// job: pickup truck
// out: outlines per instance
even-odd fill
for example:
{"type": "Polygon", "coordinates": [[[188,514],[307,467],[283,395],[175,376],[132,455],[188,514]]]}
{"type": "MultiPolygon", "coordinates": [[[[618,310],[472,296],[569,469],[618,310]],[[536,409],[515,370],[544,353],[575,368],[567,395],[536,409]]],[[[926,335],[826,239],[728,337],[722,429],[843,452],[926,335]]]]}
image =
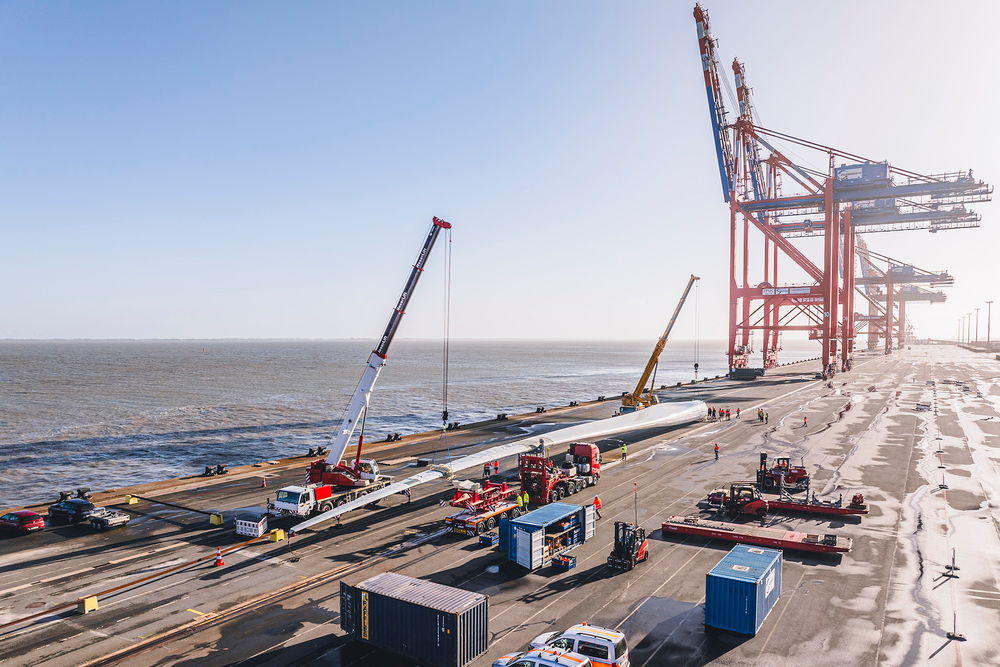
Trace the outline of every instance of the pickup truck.
{"type": "Polygon", "coordinates": [[[125,512],[101,507],[96,507],[91,512],[88,519],[92,526],[97,530],[101,531],[126,525],[131,519],[131,515],[125,512]]]}

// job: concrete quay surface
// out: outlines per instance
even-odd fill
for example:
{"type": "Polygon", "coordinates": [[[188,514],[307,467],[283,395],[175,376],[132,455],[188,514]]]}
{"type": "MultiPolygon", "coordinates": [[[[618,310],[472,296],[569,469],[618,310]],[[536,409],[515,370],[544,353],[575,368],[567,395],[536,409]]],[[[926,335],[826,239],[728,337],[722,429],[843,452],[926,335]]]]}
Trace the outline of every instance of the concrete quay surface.
{"type": "MultiPolygon", "coordinates": [[[[241,542],[230,522],[214,528],[202,514],[151,502],[126,507],[137,516],[127,528],[96,534],[88,527],[52,527],[37,535],[0,540],[0,626],[37,614],[32,620],[0,627],[0,663],[15,665],[127,664],[132,665],[403,665],[407,662],[345,639],[339,627],[339,579],[356,580],[390,570],[490,595],[490,651],[473,664],[486,666],[498,655],[523,648],[535,635],[583,621],[622,629],[628,638],[633,666],[670,664],[779,665],[804,662],[815,665],[998,664],[997,641],[1000,631],[1000,362],[951,346],[916,346],[890,356],[861,357],[854,370],[833,378],[832,387],[813,379],[813,364],[786,366],[756,382],[715,381],[663,392],[664,400],[701,398],[718,407],[742,408],[744,418],[627,435],[629,460],[617,463],[618,440],[600,443],[610,465],[596,489],[605,505],[595,538],[575,550],[578,566],[566,573],[526,572],[470,539],[441,533],[443,518],[454,510],[437,506],[450,487],[445,481],[416,489],[410,503],[396,496],[333,525],[277,543],[262,542],[226,553],[224,567],[192,561],[241,542]],[[659,522],[673,514],[696,514],[696,502],[717,484],[751,477],[760,451],[806,459],[817,495],[828,500],[863,492],[872,512],[861,519],[771,516],[771,525],[815,532],[834,532],[854,538],[853,552],[838,557],[785,553],[782,597],[755,638],[704,631],[704,576],[732,545],[709,540],[661,536],[659,522]],[[638,485],[638,518],[650,535],[650,560],[629,573],[614,573],[605,566],[616,519],[633,520],[633,483],[638,485]],[[94,592],[144,578],[149,580],[102,597],[98,611],[85,615],[53,608],[94,592]],[[761,404],[771,415],[767,425],[751,419],[761,404]],[[958,578],[945,576],[954,549],[958,578]],[[948,640],[954,622],[966,641],[948,640]],[[710,453],[715,441],[722,447],[719,462],[710,453]]],[[[616,406],[610,401],[503,422],[398,444],[378,453],[392,475],[409,473],[415,457],[439,449],[436,458],[458,455],[576,421],[610,416],[616,406]]],[[[228,478],[157,496],[159,500],[226,515],[260,508],[277,487],[302,480],[305,459],[266,469],[269,489],[260,488],[260,475],[228,478]]],[[[514,478],[513,460],[500,473],[514,478]]]]}

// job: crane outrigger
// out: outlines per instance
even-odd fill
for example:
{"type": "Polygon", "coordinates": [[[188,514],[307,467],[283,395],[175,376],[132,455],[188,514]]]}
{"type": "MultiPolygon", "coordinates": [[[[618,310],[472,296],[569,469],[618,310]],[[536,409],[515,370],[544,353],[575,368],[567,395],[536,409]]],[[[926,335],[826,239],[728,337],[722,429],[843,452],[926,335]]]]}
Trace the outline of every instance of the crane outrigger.
{"type": "Polygon", "coordinates": [[[670,319],[664,332],[658,340],[643,372],[633,392],[622,397],[620,413],[629,413],[646,407],[657,402],[652,386],[646,392],[646,384],[651,377],[677,318],[683,306],[694,283],[701,278],[692,274],[682,295],[670,319]]]}

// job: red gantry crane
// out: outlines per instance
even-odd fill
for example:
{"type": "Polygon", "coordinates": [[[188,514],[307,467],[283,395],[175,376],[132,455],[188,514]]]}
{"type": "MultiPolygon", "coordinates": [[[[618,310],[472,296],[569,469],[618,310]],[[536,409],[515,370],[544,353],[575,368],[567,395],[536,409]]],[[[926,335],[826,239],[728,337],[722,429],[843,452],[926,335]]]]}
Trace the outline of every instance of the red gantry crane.
{"type": "MultiPolygon", "coordinates": [[[[871,290],[859,292],[855,274],[857,234],[923,229],[933,232],[978,226],[980,216],[964,204],[991,200],[992,187],[972,177],[972,171],[925,175],[763,127],[757,119],[743,63],[734,60],[732,66],[736,87],[737,120],[730,122],[725,104],[723,78],[707,12],[699,3],[694,12],[713,137],[724,198],[730,209],[730,253],[728,357],[732,377],[753,378],[776,366],[782,332],[801,331],[820,342],[823,377],[851,368],[856,327],[855,296],[872,301],[871,290]],[[792,239],[804,237],[823,239],[822,261],[814,262],[792,239]],[[806,282],[779,283],[778,257],[788,259],[806,282]],[[822,168],[794,161],[776,147],[780,143],[808,152],[822,168]],[[763,334],[762,364],[752,369],[753,335],[763,334]],[[751,247],[762,240],[762,252],[758,261],[751,261],[751,247]],[[784,184],[788,181],[795,192],[787,193],[784,184]]],[[[887,288],[888,303],[873,308],[887,322],[906,318],[893,316],[893,289],[887,288]]],[[[884,336],[892,338],[891,325],[884,336]]],[[[906,324],[895,325],[902,332],[906,324]]]]}

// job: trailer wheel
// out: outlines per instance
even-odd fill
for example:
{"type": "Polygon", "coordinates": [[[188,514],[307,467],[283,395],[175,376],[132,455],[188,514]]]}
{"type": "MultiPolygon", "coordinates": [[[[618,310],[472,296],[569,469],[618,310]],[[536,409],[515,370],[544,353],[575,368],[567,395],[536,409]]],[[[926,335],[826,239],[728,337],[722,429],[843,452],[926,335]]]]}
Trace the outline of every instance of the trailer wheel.
{"type": "Polygon", "coordinates": [[[550,492],[548,499],[549,503],[553,503],[558,502],[559,498],[557,491],[555,489],[550,492]]]}
{"type": "Polygon", "coordinates": [[[476,535],[480,535],[484,533],[485,532],[484,527],[484,522],[480,522],[475,525],[475,531],[476,535]]]}
{"type": "Polygon", "coordinates": [[[486,520],[486,526],[487,530],[493,530],[496,526],[496,519],[493,517],[491,517],[486,520]]]}

